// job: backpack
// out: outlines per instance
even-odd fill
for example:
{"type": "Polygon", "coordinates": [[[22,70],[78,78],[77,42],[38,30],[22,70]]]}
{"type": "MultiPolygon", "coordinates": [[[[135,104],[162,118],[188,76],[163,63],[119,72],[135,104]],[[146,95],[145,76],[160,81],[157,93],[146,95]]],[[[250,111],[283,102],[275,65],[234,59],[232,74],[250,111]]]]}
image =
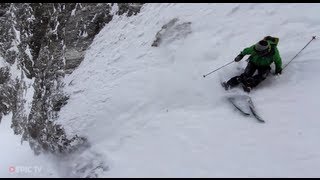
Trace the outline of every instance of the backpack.
{"type": "Polygon", "coordinates": [[[279,38],[270,36],[266,36],[265,38],[264,36],[264,40],[268,41],[269,42],[271,46],[276,47],[277,46],[279,42],[279,38]]]}

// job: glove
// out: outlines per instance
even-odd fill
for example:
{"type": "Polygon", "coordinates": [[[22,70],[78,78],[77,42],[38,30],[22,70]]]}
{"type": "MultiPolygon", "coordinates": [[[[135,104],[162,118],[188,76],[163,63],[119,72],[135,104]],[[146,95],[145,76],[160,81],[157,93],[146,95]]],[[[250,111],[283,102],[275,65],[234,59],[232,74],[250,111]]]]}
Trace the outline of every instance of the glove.
{"type": "Polygon", "coordinates": [[[234,60],[235,62],[239,62],[244,56],[241,54],[239,54],[234,60]]]}
{"type": "Polygon", "coordinates": [[[279,69],[275,71],[275,75],[278,75],[282,73],[282,69],[279,69]]]}

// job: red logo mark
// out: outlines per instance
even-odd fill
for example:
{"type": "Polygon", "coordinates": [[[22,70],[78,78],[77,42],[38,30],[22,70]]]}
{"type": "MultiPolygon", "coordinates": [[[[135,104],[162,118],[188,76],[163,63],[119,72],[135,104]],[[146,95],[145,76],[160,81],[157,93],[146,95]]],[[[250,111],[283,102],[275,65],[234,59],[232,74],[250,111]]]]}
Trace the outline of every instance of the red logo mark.
{"type": "Polygon", "coordinates": [[[13,173],[14,171],[15,173],[15,168],[16,167],[13,166],[9,167],[9,172],[13,173]]]}

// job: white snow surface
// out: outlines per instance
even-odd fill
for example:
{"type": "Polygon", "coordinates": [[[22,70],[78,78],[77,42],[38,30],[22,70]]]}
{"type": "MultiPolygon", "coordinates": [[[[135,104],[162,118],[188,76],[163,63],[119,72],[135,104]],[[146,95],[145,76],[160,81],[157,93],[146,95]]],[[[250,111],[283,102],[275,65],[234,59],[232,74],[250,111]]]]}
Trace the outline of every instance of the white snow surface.
{"type": "Polygon", "coordinates": [[[99,177],[319,177],[320,155],[320,141],[318,141],[320,124],[317,110],[320,105],[318,93],[320,89],[318,84],[320,61],[320,41],[316,39],[278,76],[271,75],[255,89],[250,94],[260,115],[266,120],[265,124],[258,123],[254,118],[244,117],[225,100],[226,95],[242,92],[241,88],[228,93],[221,88],[220,81],[241,73],[247,62],[234,63],[203,79],[203,75],[231,61],[246,47],[250,46],[268,35],[280,37],[278,48],[284,65],[289,62],[314,35],[319,36],[320,29],[319,4],[196,4],[158,4],[145,4],[138,15],[130,17],[114,16],[113,20],[102,29],[87,52],[84,60],[78,68],[65,79],[66,91],[71,95],[67,105],[62,108],[59,119],[56,123],[62,124],[69,136],[77,134],[88,138],[92,146],[90,150],[105,155],[109,170],[101,173],[99,177]],[[178,18],[177,24],[190,22],[191,33],[176,36],[184,31],[176,27],[176,32],[168,33],[158,48],[151,46],[162,26],[174,18],[178,18]]]}
{"type": "Polygon", "coordinates": [[[8,63],[3,59],[4,58],[0,56],[0,68],[8,66],[8,63]]]}
{"type": "Polygon", "coordinates": [[[20,144],[21,136],[15,135],[14,136],[13,131],[10,127],[12,114],[4,116],[1,122],[0,127],[0,144],[1,150],[0,167],[0,177],[15,178],[19,178],[30,177],[28,178],[37,177],[57,177],[56,167],[52,164],[47,162],[53,161],[49,157],[44,155],[36,156],[34,154],[27,143],[20,144]]]}

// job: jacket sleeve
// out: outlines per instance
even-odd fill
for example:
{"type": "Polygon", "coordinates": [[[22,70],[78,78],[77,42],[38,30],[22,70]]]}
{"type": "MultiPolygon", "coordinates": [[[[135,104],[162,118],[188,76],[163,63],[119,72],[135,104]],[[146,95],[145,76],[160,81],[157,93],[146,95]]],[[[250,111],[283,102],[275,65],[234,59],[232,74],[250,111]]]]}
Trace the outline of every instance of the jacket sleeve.
{"type": "Polygon", "coordinates": [[[274,57],[274,61],[276,69],[275,70],[276,72],[282,70],[282,60],[279,53],[278,49],[276,49],[275,56],[274,57]]]}
{"type": "Polygon", "coordinates": [[[243,51],[242,50],[240,54],[244,56],[247,55],[251,55],[254,51],[254,45],[249,47],[245,48],[243,51]]]}

